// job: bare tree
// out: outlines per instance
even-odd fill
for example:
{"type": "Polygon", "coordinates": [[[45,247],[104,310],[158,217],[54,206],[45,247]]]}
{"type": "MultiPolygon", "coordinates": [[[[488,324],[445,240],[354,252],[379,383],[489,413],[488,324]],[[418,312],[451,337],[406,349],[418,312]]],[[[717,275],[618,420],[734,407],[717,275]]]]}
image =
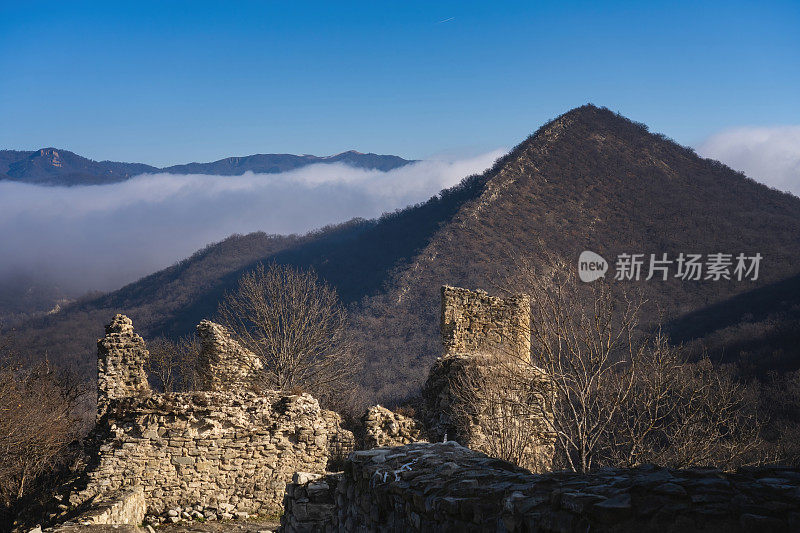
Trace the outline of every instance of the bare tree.
{"type": "Polygon", "coordinates": [[[163,337],[158,337],[148,343],[149,358],[147,362],[147,370],[151,377],[164,392],[171,392],[175,390],[181,390],[190,391],[196,388],[197,378],[197,358],[200,351],[200,344],[196,336],[190,335],[176,341],[163,337]]]}
{"type": "Polygon", "coordinates": [[[320,281],[312,271],[300,271],[288,266],[272,265],[267,269],[263,264],[242,277],[236,290],[226,295],[219,307],[220,319],[242,345],[260,358],[264,367],[264,384],[266,388],[282,390],[303,389],[326,401],[333,401],[350,387],[350,379],[358,367],[359,358],[349,330],[347,313],[339,301],[335,289],[320,281]]]}
{"type": "Polygon", "coordinates": [[[624,297],[619,300],[612,294],[607,284],[601,281],[579,287],[575,274],[561,258],[551,257],[545,266],[539,267],[524,259],[519,260],[516,271],[515,288],[531,295],[531,333],[532,360],[520,362],[538,366],[550,377],[553,385],[545,399],[548,408],[554,413],[551,424],[558,448],[567,467],[576,471],[584,472],[593,468],[606,443],[605,438],[632,391],[635,373],[644,353],[644,345],[637,341],[638,314],[641,304],[624,297]]]}
{"type": "MultiPolygon", "coordinates": [[[[513,292],[525,292],[531,296],[531,358],[509,354],[499,360],[513,361],[505,370],[494,373],[493,379],[471,385],[489,390],[481,393],[485,399],[495,397],[497,403],[517,401],[530,386],[530,373],[525,367],[540,368],[550,379],[551,387],[538,386],[540,394],[527,396],[534,401],[520,404],[515,411],[506,406],[502,412],[525,416],[552,411],[553,416],[544,418],[555,438],[557,456],[566,468],[582,472],[604,465],[633,466],[647,461],[676,466],[715,464],[725,467],[765,460],[760,454],[759,422],[755,414],[756,399],[749,388],[706,360],[696,363],[688,363],[679,347],[671,346],[661,334],[649,335],[637,329],[643,299],[631,299],[622,291],[612,292],[608,282],[580,283],[574,271],[561,258],[549,256],[542,267],[524,259],[517,261],[517,269],[509,285],[513,292]],[[517,392],[507,394],[491,393],[493,389],[517,392]]],[[[515,431],[512,425],[504,431],[515,431]]]]}
{"type": "Polygon", "coordinates": [[[610,431],[608,449],[610,463],[621,466],[635,466],[642,463],[654,463],[677,467],[699,466],[711,464],[726,468],[778,459],[763,448],[764,443],[760,436],[761,423],[757,411],[758,402],[757,391],[743,383],[736,381],[727,369],[714,367],[708,358],[689,363],[680,347],[671,346],[660,333],[647,341],[645,354],[634,377],[633,390],[610,431]]]}
{"type": "Polygon", "coordinates": [[[24,496],[41,475],[49,475],[56,466],[64,462],[67,448],[79,437],[82,430],[79,409],[87,391],[86,384],[68,373],[56,371],[46,360],[29,368],[22,366],[16,354],[6,351],[0,354],[0,505],[7,507],[24,496]]]}

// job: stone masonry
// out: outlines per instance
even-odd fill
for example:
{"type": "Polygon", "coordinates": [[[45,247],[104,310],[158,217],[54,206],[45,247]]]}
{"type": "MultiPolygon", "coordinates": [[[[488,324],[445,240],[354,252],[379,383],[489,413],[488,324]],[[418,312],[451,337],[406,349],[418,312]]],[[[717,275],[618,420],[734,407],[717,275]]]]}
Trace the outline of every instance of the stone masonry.
{"type": "Polygon", "coordinates": [[[331,532],[338,531],[338,518],[336,489],[342,477],[342,473],[335,473],[324,475],[299,472],[293,476],[291,483],[287,485],[284,501],[284,511],[281,517],[281,531],[288,533],[302,533],[331,532]]]}
{"type": "Polygon", "coordinates": [[[342,474],[294,479],[287,491],[282,528],[283,532],[328,531],[350,532],[365,531],[387,532],[402,531],[444,532],[481,531],[562,533],[663,532],[707,531],[719,533],[800,531],[800,469],[763,467],[727,473],[714,469],[691,469],[677,470],[647,466],[631,469],[605,469],[592,474],[558,473],[535,475],[514,465],[449,442],[432,444],[422,443],[352,453],[342,474]]]}
{"type": "Polygon", "coordinates": [[[232,387],[242,390],[257,390],[259,381],[258,375],[263,366],[259,358],[232,339],[226,328],[208,320],[203,320],[198,325],[196,330],[201,343],[199,358],[201,389],[215,391],[229,391],[232,387]]]}
{"type": "Polygon", "coordinates": [[[524,295],[501,298],[490,296],[484,292],[444,286],[442,290],[441,332],[445,353],[433,365],[422,391],[424,424],[431,441],[454,440],[468,447],[493,455],[500,455],[501,442],[517,442],[514,450],[504,449],[505,457],[513,454],[517,463],[538,473],[551,469],[556,440],[551,431],[552,412],[548,406],[546,392],[552,384],[543,371],[530,364],[530,299],[524,295]]]}
{"type": "Polygon", "coordinates": [[[333,449],[341,456],[352,450],[353,435],[340,426],[341,418],[335,413],[321,409],[316,399],[307,394],[293,395],[272,391],[248,392],[250,373],[234,372],[234,362],[245,356],[245,351],[218,325],[204,321],[199,328],[207,356],[203,361],[210,366],[199,369],[212,377],[212,390],[180,393],[150,394],[142,371],[147,353],[140,337],[134,334],[131,320],[118,314],[108,327],[106,337],[98,342],[102,406],[96,426],[88,440],[94,456],[81,485],[75,487],[68,501],[71,508],[80,510],[108,491],[135,486],[141,489],[149,514],[158,515],[176,507],[199,506],[211,513],[206,518],[221,518],[234,513],[277,514],[280,510],[286,485],[296,471],[324,473],[333,449]]]}
{"type": "Polygon", "coordinates": [[[369,409],[362,418],[364,429],[364,447],[369,448],[388,446],[397,446],[425,440],[423,426],[412,418],[392,411],[377,404],[369,409]]]}
{"type": "Polygon", "coordinates": [[[151,392],[147,379],[147,375],[144,369],[149,354],[146,350],[144,340],[138,335],[134,333],[132,322],[129,318],[118,313],[105,328],[106,335],[98,341],[98,419],[105,413],[109,402],[120,398],[148,396],[151,392]]]}
{"type": "Polygon", "coordinates": [[[554,416],[549,408],[547,390],[553,384],[542,371],[532,366],[513,367],[512,387],[502,388],[503,381],[494,381],[509,372],[509,368],[485,353],[439,358],[431,369],[423,389],[425,424],[431,442],[454,440],[472,449],[513,460],[518,464],[534,472],[545,472],[551,470],[556,445],[551,423],[546,422],[554,416]],[[482,383],[489,383],[486,388],[480,389],[482,383]],[[522,383],[526,384],[525,389],[520,388],[522,383]]]}
{"type": "Polygon", "coordinates": [[[445,357],[458,354],[483,353],[491,353],[501,356],[517,357],[527,361],[530,353],[530,298],[526,295],[520,295],[503,298],[491,296],[482,290],[474,291],[457,287],[443,286],[441,290],[441,331],[445,357]]]}
{"type": "Polygon", "coordinates": [[[87,531],[83,526],[114,525],[128,525],[136,527],[144,521],[146,509],[146,504],[142,487],[136,486],[107,491],[92,500],[87,510],[69,522],[60,525],[54,532],[63,533],[74,531],[87,531]]]}

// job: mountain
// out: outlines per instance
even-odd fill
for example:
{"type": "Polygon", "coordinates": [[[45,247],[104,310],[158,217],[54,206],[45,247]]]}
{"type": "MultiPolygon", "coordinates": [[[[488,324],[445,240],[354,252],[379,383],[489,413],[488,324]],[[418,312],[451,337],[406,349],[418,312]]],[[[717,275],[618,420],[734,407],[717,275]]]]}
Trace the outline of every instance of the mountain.
{"type": "Polygon", "coordinates": [[[139,163],[126,163],[107,161],[96,162],[65,150],[50,148],[44,148],[37,151],[0,150],[0,179],[42,185],[69,186],[106,184],[124,181],[141,174],[161,172],[179,174],[241,175],[246,172],[263,173],[278,173],[314,164],[344,163],[352,167],[385,171],[400,167],[412,162],[393,155],[382,155],[352,151],[325,157],[309,155],[273,154],[259,154],[242,157],[232,157],[209,163],[193,163],[161,168],[139,163]]]}
{"type": "MultiPolygon", "coordinates": [[[[629,281],[625,288],[640,291],[648,300],[646,318],[652,322],[661,314],[673,325],[672,336],[700,342],[722,326],[709,320],[706,330],[689,331],[698,321],[679,319],[719,306],[800,275],[800,198],[768,188],[715,161],[700,158],[693,151],[604,108],[585,105],[548,122],[481,176],[473,176],[428,201],[371,221],[357,220],[300,237],[278,237],[259,234],[236,236],[208,248],[178,264],[107,295],[78,302],[53,315],[26,322],[17,332],[18,339],[33,355],[47,352],[50,357],[72,362],[89,373],[94,363],[94,342],[113,313],[126,312],[145,337],[161,334],[178,335],[190,332],[199,319],[212,315],[223,291],[234,286],[238,277],[262,260],[313,268],[337,289],[350,306],[368,361],[362,384],[369,399],[390,402],[414,393],[440,349],[438,345],[439,288],[443,283],[493,291],[513,266],[509,258],[516,255],[540,262],[544,250],[561,254],[576,263],[581,250],[592,250],[611,260],[621,253],[666,254],[673,258],[679,253],[762,253],[763,259],[758,281],[629,281]]],[[[796,343],[784,358],[788,369],[800,366],[796,343]]]]}
{"type": "MultiPolygon", "coordinates": [[[[4,174],[6,179],[28,183],[44,185],[94,185],[124,181],[136,175],[158,171],[155,167],[137,163],[125,163],[105,161],[97,162],[80,156],[69,151],[52,148],[45,148],[32,152],[6,150],[0,151],[0,174],[4,174]]],[[[0,179],[5,177],[0,175],[0,179]]]]}
{"type": "Polygon", "coordinates": [[[386,171],[402,166],[411,162],[397,156],[389,155],[366,154],[354,151],[349,151],[332,156],[322,157],[310,155],[274,154],[259,154],[242,157],[231,157],[209,163],[193,163],[162,168],[158,171],[176,174],[240,175],[246,172],[263,173],[278,173],[296,169],[313,164],[343,163],[353,167],[386,171]]]}

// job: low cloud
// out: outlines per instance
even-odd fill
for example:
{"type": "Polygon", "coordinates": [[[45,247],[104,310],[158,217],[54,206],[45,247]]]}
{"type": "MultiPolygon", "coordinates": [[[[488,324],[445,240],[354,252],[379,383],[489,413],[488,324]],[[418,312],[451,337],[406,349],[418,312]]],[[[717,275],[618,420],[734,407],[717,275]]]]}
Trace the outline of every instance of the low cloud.
{"type": "Polygon", "coordinates": [[[782,191],[787,191],[800,196],[800,126],[781,126],[779,127],[747,127],[727,130],[714,135],[697,147],[697,152],[705,157],[716,159],[756,180],[782,191]]]}
{"type": "Polygon", "coordinates": [[[452,186],[468,175],[482,172],[505,152],[499,150],[467,159],[422,161],[386,172],[357,169],[341,164],[319,164],[280,174],[247,174],[239,176],[177,175],[163,174],[143,175],[119,184],[65,188],[0,182],[0,280],[22,274],[57,284],[74,294],[89,290],[110,290],[185,258],[208,243],[218,241],[232,234],[259,231],[278,234],[300,233],[356,217],[370,218],[425,200],[442,189],[452,186]]]}

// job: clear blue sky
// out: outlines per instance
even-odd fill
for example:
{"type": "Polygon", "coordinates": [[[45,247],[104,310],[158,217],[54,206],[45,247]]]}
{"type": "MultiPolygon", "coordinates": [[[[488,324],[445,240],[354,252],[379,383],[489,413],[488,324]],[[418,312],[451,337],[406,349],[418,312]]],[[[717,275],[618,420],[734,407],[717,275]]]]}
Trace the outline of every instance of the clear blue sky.
{"type": "Polygon", "coordinates": [[[710,134],[737,125],[800,124],[800,2],[465,2],[143,2],[9,2],[0,2],[0,148],[29,149],[55,145],[97,159],[137,161],[160,165],[266,152],[329,154],[351,149],[421,158],[445,149],[479,150],[514,145],[546,120],[587,101],[607,106],[687,144],[697,143],[710,134]]]}

